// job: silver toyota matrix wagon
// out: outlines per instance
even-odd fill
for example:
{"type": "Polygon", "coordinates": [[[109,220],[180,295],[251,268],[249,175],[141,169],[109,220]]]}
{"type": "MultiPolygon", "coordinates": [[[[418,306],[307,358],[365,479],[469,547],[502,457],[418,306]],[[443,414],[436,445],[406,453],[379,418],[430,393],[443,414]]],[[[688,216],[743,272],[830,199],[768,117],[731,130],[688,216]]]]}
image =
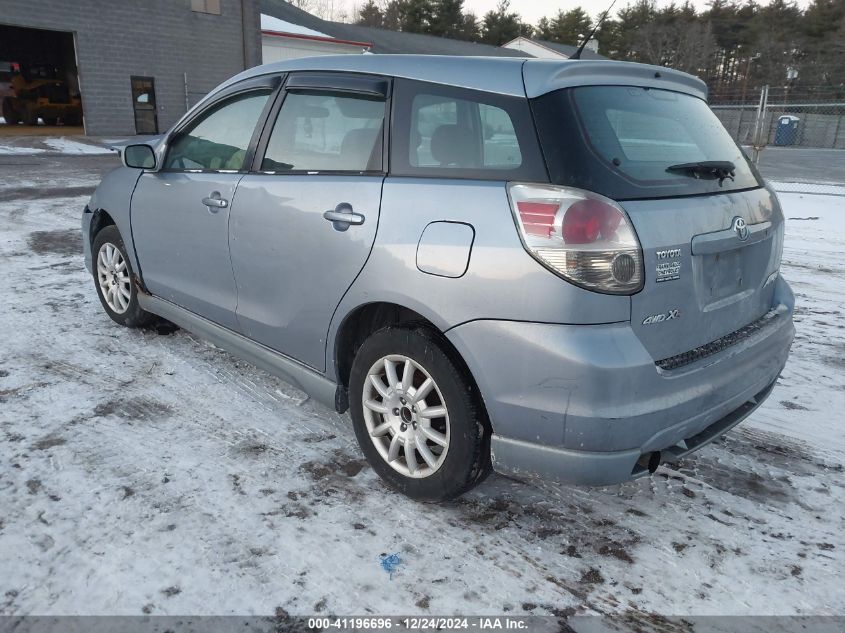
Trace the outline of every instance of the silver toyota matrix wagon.
{"type": "Polygon", "coordinates": [[[290,60],[246,70],[212,91],[160,139],[122,148],[124,166],[105,176],[83,213],[85,257],[105,312],[117,323],[137,328],[165,318],[285,379],[341,413],[349,409],[360,448],[376,472],[391,486],[417,500],[441,500],[458,496],[493,470],[520,478],[542,478],[583,485],[609,485],[652,472],[663,462],[674,462],[731,429],[766,399],[787,359],[793,335],[793,294],[779,274],[784,225],[777,198],[707,106],[705,85],[695,77],[664,68],[621,62],[361,55],[290,60]]]}

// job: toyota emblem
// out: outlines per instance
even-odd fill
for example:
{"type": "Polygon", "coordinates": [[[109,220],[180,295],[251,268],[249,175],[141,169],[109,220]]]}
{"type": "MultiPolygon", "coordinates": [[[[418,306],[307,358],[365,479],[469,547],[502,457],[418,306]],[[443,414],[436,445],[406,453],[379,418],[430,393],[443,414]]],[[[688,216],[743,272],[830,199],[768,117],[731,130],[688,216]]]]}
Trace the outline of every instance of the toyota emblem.
{"type": "Polygon", "coordinates": [[[738,237],[740,241],[746,241],[748,237],[749,233],[748,227],[745,221],[742,217],[735,217],[732,222],[732,229],[736,232],[738,237]]]}

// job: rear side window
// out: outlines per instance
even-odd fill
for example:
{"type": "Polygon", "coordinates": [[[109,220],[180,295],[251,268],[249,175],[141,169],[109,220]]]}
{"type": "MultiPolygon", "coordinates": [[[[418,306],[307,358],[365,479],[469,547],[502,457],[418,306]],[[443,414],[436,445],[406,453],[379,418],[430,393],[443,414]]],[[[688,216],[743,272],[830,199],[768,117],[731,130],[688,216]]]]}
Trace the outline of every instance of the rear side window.
{"type": "Polygon", "coordinates": [[[395,85],[395,119],[392,133],[391,172],[396,175],[425,176],[504,180],[532,180],[547,181],[526,99],[398,79],[395,85]]]}
{"type": "Polygon", "coordinates": [[[182,132],[171,142],[164,165],[166,169],[185,170],[232,170],[237,171],[243,169],[247,151],[257,123],[270,93],[269,89],[239,95],[226,101],[204,114],[186,130],[182,132]]]}
{"type": "Polygon", "coordinates": [[[309,92],[291,92],[286,96],[274,126],[261,167],[262,171],[272,172],[307,171],[382,171],[382,148],[385,107],[384,99],[360,95],[309,92]]]}
{"type": "Polygon", "coordinates": [[[489,169],[516,169],[522,165],[522,158],[516,133],[512,120],[505,110],[491,105],[429,94],[419,94],[414,97],[412,105],[411,135],[418,143],[412,142],[409,147],[409,162],[414,167],[474,168],[489,169]]]}
{"type": "Polygon", "coordinates": [[[761,186],[757,174],[742,152],[704,101],[690,95],[666,90],[621,86],[586,86],[553,92],[532,101],[538,131],[552,181],[593,191],[618,200],[718,193],[761,186]],[[679,166],[713,161],[734,163],[734,179],[704,178],[699,170],[679,166]]]}

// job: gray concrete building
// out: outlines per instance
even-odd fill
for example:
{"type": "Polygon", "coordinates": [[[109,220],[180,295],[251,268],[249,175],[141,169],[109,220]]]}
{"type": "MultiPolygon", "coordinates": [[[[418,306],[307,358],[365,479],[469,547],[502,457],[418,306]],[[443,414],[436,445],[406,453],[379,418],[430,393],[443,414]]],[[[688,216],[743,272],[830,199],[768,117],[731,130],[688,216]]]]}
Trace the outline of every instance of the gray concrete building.
{"type": "Polygon", "coordinates": [[[3,111],[6,124],[79,125],[74,108],[81,101],[85,132],[90,135],[120,135],[163,132],[215,85],[242,70],[261,63],[260,11],[256,0],[38,0],[3,0],[0,16],[0,72],[18,76],[17,93],[9,82],[3,111]],[[33,111],[35,100],[40,104],[37,113],[33,111]]]}

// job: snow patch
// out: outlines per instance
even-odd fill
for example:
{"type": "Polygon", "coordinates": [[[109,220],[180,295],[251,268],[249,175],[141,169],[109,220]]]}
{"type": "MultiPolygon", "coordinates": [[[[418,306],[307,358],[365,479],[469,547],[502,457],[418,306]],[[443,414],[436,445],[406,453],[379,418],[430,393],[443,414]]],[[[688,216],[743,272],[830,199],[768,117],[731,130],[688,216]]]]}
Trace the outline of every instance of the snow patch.
{"type": "Polygon", "coordinates": [[[76,155],[84,155],[107,154],[113,152],[109,148],[77,141],[64,137],[56,138],[43,138],[44,144],[55,150],[63,154],[76,155]]]}
{"type": "Polygon", "coordinates": [[[27,155],[40,154],[46,152],[46,150],[42,149],[27,147],[21,147],[5,145],[0,145],[0,155],[27,155]]]}
{"type": "Polygon", "coordinates": [[[774,181],[769,180],[768,183],[779,193],[801,193],[824,194],[838,196],[845,196],[845,186],[841,183],[832,183],[816,181],[810,182],[792,181],[794,182],[774,181]]]}
{"type": "Polygon", "coordinates": [[[265,14],[261,14],[261,30],[301,35],[307,35],[325,37],[332,39],[329,35],[271,16],[265,14]]]}
{"type": "Polygon", "coordinates": [[[100,155],[112,153],[111,148],[75,140],[65,137],[44,137],[30,140],[28,142],[46,146],[42,147],[7,145],[0,145],[0,155],[30,155],[48,153],[70,155],[100,155]]]}
{"type": "Polygon", "coordinates": [[[842,531],[845,387],[843,308],[845,304],[845,197],[787,193],[780,196],[787,220],[782,273],[796,291],[796,336],[791,357],[770,398],[737,428],[678,465],[662,466],[654,476],[605,489],[523,484],[494,475],[461,500],[444,505],[417,504],[387,489],[362,459],[348,419],[314,403],[296,389],[184,331],[127,330],[110,322],[81,263],[79,217],[87,196],[68,197],[66,186],[90,184],[100,175],[84,161],[66,158],[43,181],[26,166],[4,171],[0,190],[39,186],[38,197],[0,196],[0,431],[0,561],[0,612],[7,615],[271,614],[275,613],[540,614],[568,612],[623,615],[633,628],[655,629],[652,615],[837,615],[844,606],[845,535],[842,531]]]}

